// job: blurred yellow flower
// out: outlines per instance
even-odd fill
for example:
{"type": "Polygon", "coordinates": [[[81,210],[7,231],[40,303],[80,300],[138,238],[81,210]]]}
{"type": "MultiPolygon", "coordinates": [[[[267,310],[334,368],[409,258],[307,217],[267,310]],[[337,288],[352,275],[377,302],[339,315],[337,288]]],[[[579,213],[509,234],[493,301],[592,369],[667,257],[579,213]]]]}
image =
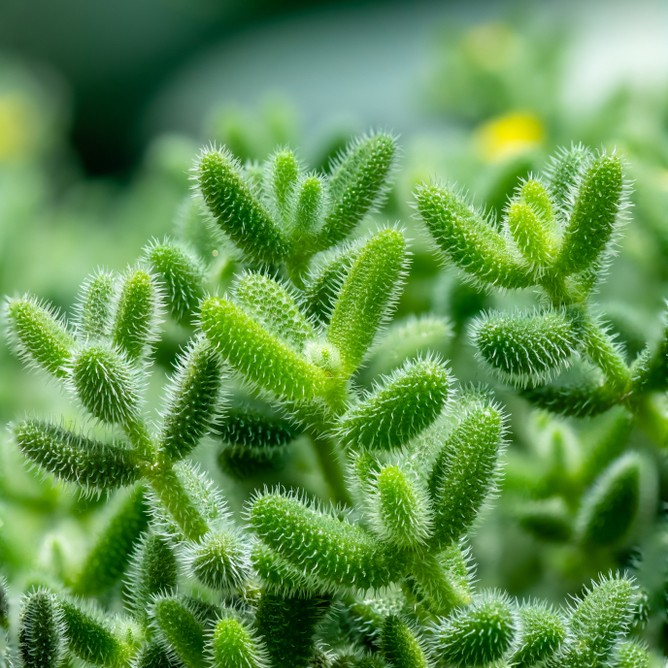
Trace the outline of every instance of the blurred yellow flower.
{"type": "Polygon", "coordinates": [[[0,162],[7,162],[14,161],[28,151],[32,143],[31,129],[31,120],[34,115],[34,110],[24,97],[12,92],[0,95],[0,162]]]}
{"type": "Polygon", "coordinates": [[[487,162],[496,162],[504,160],[528,149],[541,145],[545,139],[545,128],[540,119],[534,114],[521,112],[513,112],[494,118],[484,123],[477,128],[474,137],[476,148],[480,156],[487,162]]]}

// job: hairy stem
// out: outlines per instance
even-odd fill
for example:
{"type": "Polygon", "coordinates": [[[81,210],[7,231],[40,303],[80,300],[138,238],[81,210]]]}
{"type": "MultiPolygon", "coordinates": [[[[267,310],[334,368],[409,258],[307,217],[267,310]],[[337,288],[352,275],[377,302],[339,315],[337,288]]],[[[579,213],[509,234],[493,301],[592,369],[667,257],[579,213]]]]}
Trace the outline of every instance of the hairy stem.
{"type": "Polygon", "coordinates": [[[352,505],[352,498],[347,488],[345,480],[342,458],[340,451],[331,440],[319,432],[314,431],[310,435],[318,461],[324,477],[330,488],[331,495],[335,501],[348,505],[352,505]]]}
{"type": "Polygon", "coordinates": [[[441,615],[446,615],[455,608],[470,604],[471,600],[455,587],[434,554],[424,554],[414,559],[412,565],[412,573],[420,589],[434,607],[434,613],[441,615]]]}
{"type": "Polygon", "coordinates": [[[657,446],[664,449],[668,447],[668,403],[663,395],[644,395],[635,402],[632,408],[636,417],[638,425],[650,440],[657,446]]]}
{"type": "Polygon", "coordinates": [[[146,472],[151,486],[161,503],[178,525],[187,539],[192,540],[197,540],[207,533],[209,528],[206,520],[192,502],[172,468],[163,468],[153,467],[146,472]]]}
{"type": "Polygon", "coordinates": [[[602,328],[586,315],[583,320],[583,340],[585,353],[605,374],[610,384],[622,393],[626,392],[631,382],[631,373],[619,350],[615,347],[612,339],[602,328]]]}

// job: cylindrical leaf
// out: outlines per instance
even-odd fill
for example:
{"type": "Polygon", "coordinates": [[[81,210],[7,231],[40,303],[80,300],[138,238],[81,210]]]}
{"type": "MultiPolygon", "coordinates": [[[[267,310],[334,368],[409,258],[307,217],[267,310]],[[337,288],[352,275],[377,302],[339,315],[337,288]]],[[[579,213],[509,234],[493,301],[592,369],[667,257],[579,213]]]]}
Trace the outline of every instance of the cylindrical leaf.
{"type": "Polygon", "coordinates": [[[555,204],[556,210],[566,217],[570,212],[573,202],[575,189],[583,170],[591,160],[592,156],[590,150],[581,145],[576,145],[568,149],[562,149],[558,151],[547,170],[549,181],[549,189],[550,195],[555,204]]]}
{"type": "Polygon", "coordinates": [[[189,573],[198,581],[208,587],[217,591],[228,592],[239,589],[250,576],[250,561],[248,548],[243,536],[233,529],[217,529],[206,534],[197,542],[192,541],[185,545],[185,561],[189,573]]]}
{"type": "Polygon", "coordinates": [[[344,279],[337,299],[334,305],[327,334],[329,341],[338,348],[346,371],[350,374],[358,367],[384,319],[388,316],[402,281],[407,259],[406,243],[402,233],[394,229],[385,229],[377,233],[365,244],[344,279]]]}
{"type": "Polygon", "coordinates": [[[312,576],[336,588],[376,588],[388,585],[404,565],[390,561],[386,552],[371,535],[358,526],[311,508],[297,499],[276,494],[263,494],[255,499],[250,509],[249,515],[251,526],[262,540],[306,576],[312,576]]]}
{"type": "Polygon", "coordinates": [[[130,560],[132,552],[140,537],[148,525],[148,511],[144,486],[137,486],[117,508],[95,541],[72,585],[73,592],[85,596],[94,596],[105,592],[121,579],[130,560]]]}
{"type": "Polygon", "coordinates": [[[603,472],[586,493],[582,501],[577,520],[577,530],[579,539],[586,544],[593,546],[610,546],[617,545],[631,536],[641,515],[653,508],[644,508],[648,503],[655,508],[657,503],[655,475],[638,453],[628,453],[615,461],[603,472]]]}
{"type": "Polygon", "coordinates": [[[314,175],[308,175],[299,182],[294,198],[294,204],[292,236],[294,240],[295,251],[302,253],[306,250],[310,250],[309,246],[313,236],[321,227],[329,203],[327,185],[321,177],[314,175]],[[306,249],[299,247],[305,244],[306,249]]]}
{"type": "MultiPolygon", "coordinates": [[[[229,614],[216,622],[210,642],[213,668],[266,668],[268,664],[266,660],[266,650],[253,631],[249,626],[229,614]]],[[[280,668],[280,664],[271,664],[277,668],[280,668]]]]}
{"type": "Polygon", "coordinates": [[[76,309],[77,310],[76,327],[78,332],[91,339],[96,339],[108,335],[111,322],[111,310],[114,293],[115,283],[114,275],[105,271],[99,271],[87,279],[82,286],[81,292],[76,309]]]}
{"type": "Polygon", "coordinates": [[[493,594],[482,597],[467,608],[460,609],[443,621],[435,630],[434,647],[438,655],[447,662],[458,668],[475,668],[485,666],[502,658],[510,648],[516,632],[516,622],[509,602],[502,596],[493,594]]]}
{"type": "Polygon", "coordinates": [[[306,340],[315,336],[315,331],[313,326],[305,316],[295,298],[287,286],[262,273],[246,272],[236,281],[233,291],[233,298],[247,313],[274,335],[286,342],[300,352],[306,340]]]}
{"type": "Polygon", "coordinates": [[[395,615],[391,615],[386,618],[383,627],[381,641],[382,653],[392,668],[428,668],[430,664],[425,653],[414,631],[403,621],[395,615]]]}
{"type": "Polygon", "coordinates": [[[5,315],[8,325],[8,332],[17,352],[26,362],[34,364],[54,375],[63,378],[67,376],[67,367],[74,344],[74,338],[68,331],[64,322],[53,310],[31,298],[24,298],[8,300],[5,307],[5,315]]]}
{"type": "Polygon", "coordinates": [[[160,449],[172,460],[183,459],[195,448],[203,437],[209,432],[215,421],[219,407],[223,367],[219,353],[202,337],[192,343],[178,361],[178,365],[167,391],[167,404],[164,410],[164,422],[160,437],[160,449]]]}
{"type": "Polygon", "coordinates": [[[154,596],[161,594],[167,594],[175,590],[177,579],[177,565],[173,547],[165,536],[148,532],[138,546],[133,557],[133,562],[128,573],[126,592],[131,608],[137,618],[144,622],[147,618],[149,604],[154,596]]]}
{"type": "Polygon", "coordinates": [[[336,433],[346,446],[352,449],[364,448],[382,450],[401,447],[436,420],[443,409],[449,393],[450,379],[447,368],[437,360],[428,358],[408,362],[383,380],[382,384],[351,407],[339,420],[336,433]]]}
{"type": "Polygon", "coordinates": [[[598,258],[607,245],[614,231],[622,204],[623,180],[621,160],[617,155],[604,155],[592,161],[583,173],[577,187],[577,194],[564,236],[557,266],[558,271],[566,275],[587,270],[598,258]]]}
{"type": "Polygon", "coordinates": [[[216,298],[209,298],[203,302],[201,313],[201,326],[208,339],[217,347],[231,366],[243,374],[247,379],[263,389],[268,390],[282,398],[298,401],[316,400],[324,389],[325,375],[321,370],[304,360],[302,356],[269,332],[248,315],[245,311],[228,300],[216,298]]]}
{"type": "Polygon", "coordinates": [[[321,232],[321,246],[326,247],[344,239],[364,217],[367,213],[376,208],[382,203],[388,188],[388,182],[394,163],[397,148],[395,139],[388,134],[379,133],[353,141],[334,165],[329,181],[331,198],[330,209],[321,232]]]}
{"type": "Polygon", "coordinates": [[[158,314],[160,303],[156,284],[154,278],[148,273],[140,268],[127,273],[123,280],[115,311],[112,332],[113,344],[131,360],[138,360],[147,353],[156,336],[158,314]]]}
{"type": "Polygon", "coordinates": [[[626,631],[635,609],[635,589],[631,581],[622,577],[614,576],[607,578],[603,578],[592,586],[583,599],[574,607],[570,620],[570,629],[574,639],[566,648],[560,657],[560,665],[570,668],[589,665],[603,665],[612,652],[616,644],[626,631]]]}
{"type": "Polygon", "coordinates": [[[139,393],[134,371],[123,357],[116,350],[100,345],[90,345],[77,351],[72,361],[71,382],[77,396],[86,410],[104,422],[125,424],[136,417],[139,405],[139,393]]]}
{"type": "Polygon", "coordinates": [[[434,538],[437,544],[444,546],[459,539],[469,529],[487,496],[495,487],[498,476],[498,458],[503,446],[505,427],[504,417],[498,408],[484,398],[472,398],[470,405],[464,408],[463,415],[448,437],[438,454],[429,478],[429,486],[434,512],[434,538]]]}
{"type": "Polygon", "coordinates": [[[64,624],[64,630],[69,650],[79,658],[96,666],[123,666],[127,659],[127,651],[123,645],[98,617],[99,615],[86,611],[68,600],[63,600],[58,603],[64,624]]]}
{"type": "Polygon", "coordinates": [[[263,206],[254,196],[251,188],[242,175],[240,166],[227,150],[205,150],[200,157],[196,169],[199,189],[205,202],[221,228],[251,259],[262,262],[277,262],[287,254],[289,246],[285,235],[263,206]]]}
{"type": "Polygon", "coordinates": [[[201,623],[185,604],[175,597],[161,596],[155,599],[150,612],[153,624],[164,647],[184,664],[188,668],[203,668],[207,665],[204,653],[204,629],[201,623]]]}
{"type": "Polygon", "coordinates": [[[300,165],[294,153],[288,149],[282,149],[274,153],[267,161],[266,166],[264,190],[268,193],[272,205],[272,209],[280,220],[286,221],[288,212],[288,205],[292,194],[296,187],[300,171],[300,165]]]}
{"type": "Polygon", "coordinates": [[[45,470],[67,481],[74,482],[85,488],[99,490],[110,489],[128,485],[137,480],[142,473],[132,450],[122,444],[114,443],[109,444],[84,437],[61,427],[36,420],[27,420],[14,426],[14,436],[19,447],[26,457],[45,470]]]}
{"type": "Polygon", "coordinates": [[[329,609],[329,599],[325,597],[291,596],[275,594],[263,591],[259,601],[256,616],[256,624],[259,632],[264,639],[273,668],[307,668],[310,664],[314,650],[316,627],[329,609]]]}
{"type": "Polygon", "coordinates": [[[566,636],[566,630],[564,622],[561,616],[545,605],[535,604],[520,607],[518,612],[519,622],[519,632],[516,648],[513,653],[510,663],[514,668],[530,668],[550,658],[560,647],[566,636]]]}
{"type": "Polygon", "coordinates": [[[166,307],[174,318],[179,322],[186,324],[191,323],[199,310],[199,304],[204,296],[204,271],[198,259],[193,256],[185,249],[169,241],[165,241],[161,243],[156,242],[149,245],[145,250],[145,258],[152,270],[159,279],[163,288],[166,307]]]}
{"type": "Polygon", "coordinates": [[[43,590],[39,590],[30,594],[24,599],[19,624],[18,648],[22,663],[25,668],[56,668],[60,663],[63,651],[63,626],[60,612],[57,608],[53,595],[43,590]]]}
{"type": "Polygon", "coordinates": [[[573,318],[564,310],[547,310],[540,312],[506,314],[494,312],[480,318],[474,324],[471,331],[471,338],[482,359],[504,379],[516,384],[524,386],[541,382],[557,371],[567,366],[573,354],[581,344],[581,332],[573,318]]]}
{"type": "Polygon", "coordinates": [[[482,284],[489,284],[511,289],[516,288],[527,287],[533,282],[526,268],[519,264],[512,256],[502,235],[488,223],[462,199],[453,193],[437,186],[424,184],[416,192],[417,210],[438,245],[448,258],[468,274],[482,284]]]}
{"type": "Polygon", "coordinates": [[[387,465],[381,469],[372,481],[368,492],[372,527],[381,540],[402,548],[416,548],[425,543],[430,534],[431,524],[431,512],[428,494],[421,484],[399,466],[395,465],[387,465]]]}

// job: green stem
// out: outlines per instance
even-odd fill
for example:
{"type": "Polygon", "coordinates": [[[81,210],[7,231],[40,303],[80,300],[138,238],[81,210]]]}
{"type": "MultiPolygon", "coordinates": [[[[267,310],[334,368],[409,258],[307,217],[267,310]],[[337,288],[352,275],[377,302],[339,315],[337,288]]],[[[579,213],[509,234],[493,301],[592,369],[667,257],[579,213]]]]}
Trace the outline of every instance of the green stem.
{"type": "Polygon", "coordinates": [[[313,443],[317,458],[324,477],[330,488],[332,497],[338,502],[348,505],[352,505],[352,498],[346,486],[343,466],[340,452],[333,441],[319,433],[311,433],[310,435],[313,443]]]}
{"type": "Polygon", "coordinates": [[[632,407],[639,427],[655,445],[661,448],[668,448],[668,402],[665,395],[643,395],[632,407]]]}
{"type": "Polygon", "coordinates": [[[548,273],[540,285],[545,291],[552,305],[556,307],[568,306],[574,303],[575,299],[570,293],[562,276],[548,273]]]}
{"type": "Polygon", "coordinates": [[[614,344],[610,336],[597,324],[585,314],[582,321],[584,350],[587,355],[605,374],[610,384],[622,393],[627,391],[631,382],[631,373],[628,366],[614,344]]]}
{"type": "Polygon", "coordinates": [[[145,424],[141,418],[137,417],[123,425],[124,430],[134,449],[141,458],[150,462],[155,462],[156,456],[156,450],[147,428],[145,424]]]}
{"type": "Polygon", "coordinates": [[[411,571],[420,589],[429,601],[435,613],[441,615],[447,615],[453,608],[470,604],[470,598],[456,588],[452,583],[441,565],[433,554],[424,554],[414,559],[411,571]]]}
{"type": "Polygon", "coordinates": [[[192,540],[197,540],[209,531],[208,523],[193,503],[172,468],[161,468],[153,465],[146,473],[148,480],[161,503],[178,525],[187,539],[192,540]]]}

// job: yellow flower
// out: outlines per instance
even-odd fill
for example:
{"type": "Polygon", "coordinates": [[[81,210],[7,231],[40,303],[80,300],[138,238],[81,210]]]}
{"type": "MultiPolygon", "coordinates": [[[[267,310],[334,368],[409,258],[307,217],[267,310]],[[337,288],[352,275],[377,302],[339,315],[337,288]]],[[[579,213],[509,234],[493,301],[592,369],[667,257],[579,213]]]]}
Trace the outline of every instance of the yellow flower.
{"type": "Polygon", "coordinates": [[[32,119],[34,115],[34,110],[24,97],[14,92],[0,94],[0,163],[13,161],[30,149],[32,138],[30,130],[32,119]]]}
{"type": "Polygon", "coordinates": [[[478,153],[487,162],[499,162],[531,148],[542,145],[545,138],[545,129],[540,119],[533,114],[522,112],[512,112],[487,121],[479,126],[475,133],[474,139],[478,153]]]}

